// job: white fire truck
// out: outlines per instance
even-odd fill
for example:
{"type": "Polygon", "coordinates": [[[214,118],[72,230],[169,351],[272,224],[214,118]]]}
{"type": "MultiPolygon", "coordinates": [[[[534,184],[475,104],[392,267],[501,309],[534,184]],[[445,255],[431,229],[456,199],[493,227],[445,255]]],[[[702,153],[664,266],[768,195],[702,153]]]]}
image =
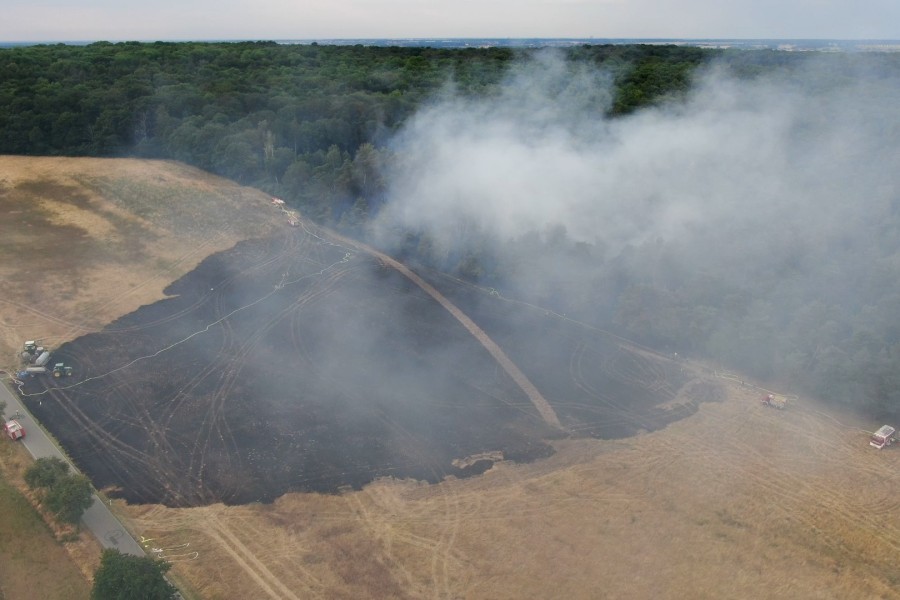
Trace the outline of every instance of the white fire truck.
{"type": "Polygon", "coordinates": [[[873,433],[870,439],[870,445],[876,448],[881,449],[892,444],[895,441],[896,429],[888,425],[884,425],[873,433]]]}

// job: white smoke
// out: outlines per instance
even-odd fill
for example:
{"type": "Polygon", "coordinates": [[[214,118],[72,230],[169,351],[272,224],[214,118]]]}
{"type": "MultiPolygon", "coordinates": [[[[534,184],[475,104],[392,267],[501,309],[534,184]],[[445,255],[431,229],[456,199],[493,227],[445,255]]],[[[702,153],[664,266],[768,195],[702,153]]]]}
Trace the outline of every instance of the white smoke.
{"type": "Polygon", "coordinates": [[[601,244],[613,251],[655,240],[684,244],[693,257],[732,261],[749,252],[762,256],[766,249],[754,247],[756,231],[774,226],[806,247],[828,242],[873,222],[864,206],[883,206],[898,196],[898,126],[893,107],[900,90],[896,78],[852,77],[810,61],[806,68],[752,79],[738,79],[717,68],[706,69],[684,103],[671,103],[622,118],[604,118],[612,93],[609,74],[565,62],[558,54],[544,53],[514,69],[501,91],[493,97],[474,99],[453,95],[434,103],[414,117],[395,141],[402,161],[392,178],[388,204],[378,220],[381,227],[396,225],[428,233],[439,245],[452,246],[458,229],[475,222],[502,241],[561,224],[572,240],[601,244]]]}

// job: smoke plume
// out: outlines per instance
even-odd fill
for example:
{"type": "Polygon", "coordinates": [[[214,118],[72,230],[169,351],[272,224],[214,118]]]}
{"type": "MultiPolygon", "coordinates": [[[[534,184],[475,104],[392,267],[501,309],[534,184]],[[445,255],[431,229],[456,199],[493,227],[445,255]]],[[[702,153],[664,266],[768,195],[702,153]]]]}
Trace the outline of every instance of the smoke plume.
{"type": "Polygon", "coordinates": [[[772,70],[765,77],[739,78],[715,65],[699,75],[687,99],[614,119],[603,117],[612,97],[611,76],[595,68],[568,62],[549,51],[515,67],[497,95],[475,99],[447,94],[414,117],[395,141],[402,160],[391,177],[390,202],[380,216],[377,229],[383,244],[397,227],[425,233],[442,252],[452,251],[473,228],[503,244],[533,233],[561,232],[572,242],[581,242],[614,257],[627,248],[662,242],[675,259],[721,272],[738,268],[745,275],[781,268],[787,256],[800,260],[837,245],[857,243],[896,199],[900,158],[896,143],[898,131],[893,106],[900,86],[896,77],[853,72],[845,60],[841,69],[811,60],[789,72],[772,70]]]}

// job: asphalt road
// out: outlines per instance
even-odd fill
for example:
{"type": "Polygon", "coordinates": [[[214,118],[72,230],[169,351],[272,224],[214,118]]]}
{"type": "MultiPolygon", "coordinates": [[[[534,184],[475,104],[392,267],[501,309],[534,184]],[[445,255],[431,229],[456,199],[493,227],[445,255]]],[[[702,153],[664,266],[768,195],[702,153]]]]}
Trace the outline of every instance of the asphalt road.
{"type": "MultiPolygon", "coordinates": [[[[143,548],[124,528],[98,496],[94,494],[93,503],[85,512],[82,518],[82,524],[95,535],[104,548],[114,548],[124,553],[140,556],[146,556],[143,548]]],[[[7,385],[0,385],[0,400],[8,403],[5,412],[6,419],[13,418],[17,412],[21,415],[17,419],[26,431],[26,438],[15,443],[23,443],[34,458],[51,457],[58,457],[69,463],[74,473],[79,471],[66,458],[53,442],[35,422],[15,393],[11,392],[7,385]]],[[[9,443],[6,438],[3,443],[9,443]]]]}

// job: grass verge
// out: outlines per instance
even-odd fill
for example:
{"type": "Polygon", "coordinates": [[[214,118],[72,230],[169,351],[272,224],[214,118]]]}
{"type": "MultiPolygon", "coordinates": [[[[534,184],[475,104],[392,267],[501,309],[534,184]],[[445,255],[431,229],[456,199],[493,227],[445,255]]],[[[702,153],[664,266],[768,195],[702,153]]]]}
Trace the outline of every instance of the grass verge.
{"type": "Polygon", "coordinates": [[[63,599],[77,600],[90,598],[90,587],[87,581],[62,544],[56,540],[53,533],[29,501],[8,478],[12,469],[24,463],[27,457],[21,456],[24,450],[5,439],[0,439],[0,494],[0,560],[0,600],[25,600],[39,598],[46,600],[63,599]]]}

